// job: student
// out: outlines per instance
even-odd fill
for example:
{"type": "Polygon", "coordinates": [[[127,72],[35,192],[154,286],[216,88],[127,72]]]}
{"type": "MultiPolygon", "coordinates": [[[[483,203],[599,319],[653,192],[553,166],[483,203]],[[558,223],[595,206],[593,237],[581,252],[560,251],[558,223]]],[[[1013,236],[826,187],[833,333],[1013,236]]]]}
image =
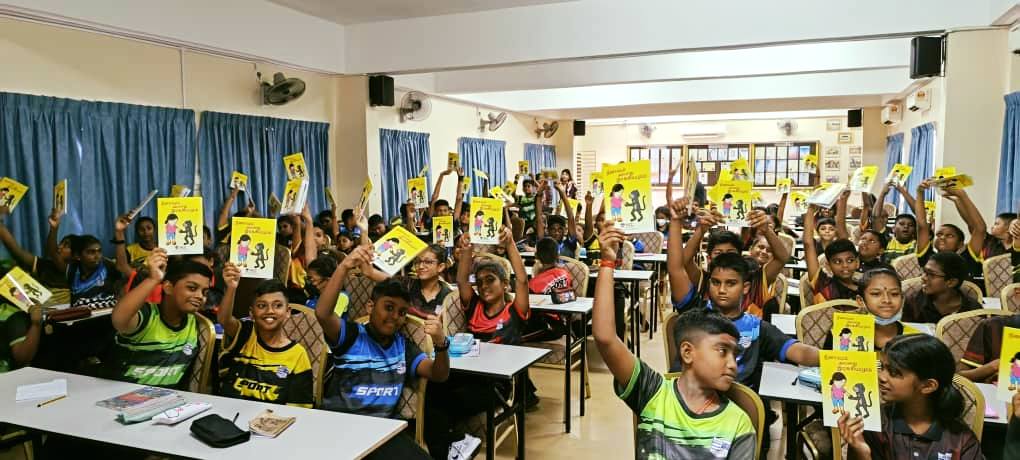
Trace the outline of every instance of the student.
{"type": "Polygon", "coordinates": [[[1020,328],[1020,313],[1008,316],[995,316],[982,320],[975,329],[960,360],[959,373],[970,380],[981,383],[993,383],[997,382],[1000,355],[1002,346],[1003,327],[1020,328]]]}
{"type": "MultiPolygon", "coordinates": [[[[834,219],[830,218],[817,219],[815,226],[815,233],[819,237],[812,239],[812,243],[817,253],[824,253],[825,248],[830,244],[837,239],[836,230],[836,223],[834,219]]],[[[807,224],[805,221],[805,227],[807,224]]]]}
{"type": "MultiPolygon", "coordinates": [[[[218,254],[213,251],[207,250],[200,254],[195,254],[172,256],[168,258],[168,263],[187,260],[202,264],[208,267],[214,274],[210,284],[210,291],[207,296],[207,302],[206,307],[215,306],[222,297],[223,287],[216,288],[217,284],[223,285],[216,282],[215,271],[215,267],[218,254]],[[209,299],[216,297],[216,302],[209,306],[209,299]],[[211,295],[214,289],[220,292],[215,295],[211,295]]],[[[129,292],[141,282],[148,277],[148,268],[143,266],[133,270],[126,280],[122,295],[125,295],[129,292]]],[[[163,295],[163,290],[161,286],[156,286],[145,300],[148,302],[158,304],[162,301],[163,295]]]]}
{"type": "MultiPolygon", "coordinates": [[[[570,272],[565,269],[558,258],[558,245],[553,239],[547,237],[538,241],[535,257],[541,264],[538,270],[534,270],[528,285],[531,294],[551,295],[555,293],[573,290],[573,282],[570,272]]],[[[567,332],[564,328],[563,320],[558,314],[547,312],[533,312],[532,317],[527,321],[524,342],[534,342],[554,340],[560,338],[567,332]]]]}
{"type": "Polygon", "coordinates": [[[932,179],[926,179],[917,186],[917,197],[914,202],[914,212],[918,216],[917,250],[918,262],[923,268],[931,256],[938,252],[953,252],[959,254],[964,260],[969,279],[982,276],[983,264],[982,252],[986,235],[985,224],[973,202],[962,188],[943,190],[944,196],[955,204],[958,211],[967,224],[971,235],[970,241],[966,241],[963,230],[952,224],[943,224],[935,234],[933,242],[931,231],[923,205],[925,190],[934,186],[932,179]]]}
{"type": "Polygon", "coordinates": [[[229,245],[231,236],[231,215],[234,217],[260,217],[253,201],[249,199],[246,206],[232,215],[231,211],[241,190],[235,188],[230,191],[221,208],[217,219],[216,230],[216,240],[218,245],[229,245]]]}
{"type": "MultiPolygon", "coordinates": [[[[854,279],[854,274],[858,271],[859,261],[857,250],[853,243],[846,239],[837,239],[828,245],[825,250],[826,261],[832,273],[832,277],[821,269],[815,246],[810,244],[805,244],[804,248],[809,280],[814,294],[814,303],[820,303],[831,300],[840,299],[855,299],[858,294],[858,286],[854,279]]],[[[811,205],[805,216],[804,235],[804,241],[810,241],[813,236],[815,214],[818,209],[817,205],[811,205]]]]}
{"type": "MultiPolygon", "coordinates": [[[[561,216],[553,215],[546,217],[544,213],[538,213],[536,222],[537,230],[536,240],[541,240],[547,235],[557,243],[557,251],[559,255],[573,258],[577,256],[578,242],[576,236],[571,234],[570,229],[574,229],[576,225],[574,210],[566,206],[566,220],[561,216]],[[546,226],[546,219],[549,220],[546,226]]],[[[537,201],[539,209],[545,204],[543,195],[547,182],[543,181],[537,201]]],[[[557,182],[556,190],[562,201],[566,202],[567,197],[565,191],[561,185],[557,182]]]]}
{"type": "Polygon", "coordinates": [[[368,220],[368,235],[372,243],[374,243],[386,233],[387,229],[386,223],[382,216],[378,214],[372,214],[368,220]]]}
{"type": "Polygon", "coordinates": [[[1007,212],[997,215],[991,229],[985,236],[985,243],[982,252],[982,257],[986,259],[1000,255],[1010,253],[1013,243],[1013,239],[1009,232],[1010,224],[1018,218],[1016,213],[1007,212]]]}
{"type": "Polygon", "coordinates": [[[887,244],[884,256],[884,261],[891,264],[893,260],[901,256],[915,253],[917,249],[916,238],[918,227],[918,222],[912,214],[900,214],[896,216],[895,224],[891,232],[886,228],[887,216],[884,210],[884,204],[885,197],[889,190],[895,188],[903,199],[907,202],[908,208],[912,210],[916,209],[915,201],[902,185],[891,183],[885,184],[875,201],[872,211],[871,220],[873,229],[886,235],[887,244]]]}
{"type": "Polygon", "coordinates": [[[960,418],[964,408],[963,397],[953,385],[954,359],[948,347],[936,338],[925,334],[896,337],[889,341],[881,358],[879,382],[883,404],[881,410],[882,432],[865,432],[863,419],[845,413],[837,420],[841,438],[849,444],[849,459],[901,459],[912,458],[968,460],[984,460],[981,443],[970,429],[960,418]]]}
{"type": "Polygon", "coordinates": [[[438,179],[431,198],[430,215],[433,216],[448,216],[446,215],[456,216],[461,213],[461,206],[463,202],[463,196],[464,188],[460,186],[464,176],[464,170],[461,168],[449,168],[443,171],[438,179]],[[445,177],[455,172],[457,177],[456,197],[455,202],[457,207],[451,208],[449,202],[440,198],[441,192],[445,177]]]}
{"type": "MultiPolygon", "coordinates": [[[[856,298],[858,305],[865,308],[875,318],[875,328],[874,347],[876,351],[882,351],[883,347],[893,338],[899,335],[917,334],[921,331],[902,323],[903,305],[903,300],[901,280],[894,270],[880,268],[869,271],[863,274],[859,283],[860,291],[856,298]]],[[[827,335],[822,348],[828,350],[832,349],[832,337],[830,331],[827,335]]]]}
{"type": "Polygon", "coordinates": [[[926,323],[936,323],[944,317],[951,314],[981,309],[981,305],[978,301],[966,295],[960,288],[968,275],[964,260],[959,254],[948,252],[940,252],[930,256],[923,268],[922,289],[905,300],[904,304],[903,321],[926,323]]]}
{"type": "Polygon", "coordinates": [[[856,242],[859,258],[859,264],[858,271],[862,273],[875,268],[887,268],[892,269],[892,266],[885,262],[883,257],[886,246],[885,234],[869,228],[862,231],[858,237],[856,242]]]}
{"type": "Polygon", "coordinates": [[[306,272],[305,285],[305,293],[307,297],[305,305],[310,308],[315,309],[317,304],[318,299],[329,280],[335,272],[338,265],[337,261],[334,257],[327,255],[320,255],[308,265],[306,272]]]}
{"type": "Polygon", "coordinates": [[[51,290],[58,289],[66,290],[69,286],[66,274],[66,268],[72,261],[72,242],[78,237],[74,235],[66,235],[58,241],[57,237],[62,216],[52,211],[48,218],[49,230],[45,244],[46,250],[46,255],[41,257],[31,253],[20,246],[5,224],[5,220],[10,216],[9,208],[0,205],[0,241],[22,269],[31,275],[38,281],[51,290]]]}
{"type": "Polygon", "coordinates": [[[311,408],[314,402],[312,369],[307,351],[300,343],[292,341],[284,332],[283,325],[291,315],[289,303],[285,295],[284,285],[276,279],[263,280],[254,290],[255,299],[250,311],[251,319],[239,320],[233,316],[233,303],[240,277],[240,270],[231,262],[224,267],[223,277],[226,284],[226,291],[217,315],[218,322],[223,326],[225,348],[220,360],[221,377],[220,395],[228,397],[311,408]]]}
{"type": "MultiPolygon", "coordinates": [[[[130,274],[130,267],[125,264],[116,264],[103,257],[101,243],[93,235],[83,235],[75,239],[72,249],[73,260],[66,270],[68,283],[71,291],[71,307],[88,307],[93,309],[113,307],[117,303],[118,285],[123,276],[120,268],[127,269],[130,274]]],[[[119,238],[114,241],[114,245],[121,246],[126,242],[119,238]]]]}
{"type": "Polygon", "coordinates": [[[755,431],[747,414],[723,395],[737,379],[738,332],[733,324],[715,311],[696,309],[683,314],[677,325],[675,338],[684,371],[679,377],[667,379],[629,352],[617,335],[612,302],[616,253],[625,236],[609,222],[600,233],[601,260],[596,288],[592,327],[599,352],[614,377],[614,390],[637,417],[635,458],[712,458],[745,459],[753,458],[756,446],[755,431]]]}
{"type": "MultiPolygon", "coordinates": [[[[431,315],[425,322],[425,333],[432,337],[436,359],[430,359],[410,340],[401,333],[409,306],[408,292],[397,282],[389,279],[373,287],[368,307],[370,314],[368,323],[363,325],[350,319],[346,310],[338,315],[332,306],[337,304],[339,298],[346,296],[341,291],[351,270],[369,263],[374,255],[371,246],[358,246],[339,266],[323,290],[316,307],[316,316],[334,356],[334,366],[325,385],[323,409],[377,417],[392,418],[396,416],[396,408],[405,385],[414,385],[419,375],[435,382],[445,381],[449,374],[448,344],[439,319],[431,315]]],[[[367,458],[428,458],[427,454],[409,436],[401,434],[393,438],[367,458]]]]}
{"type": "MultiPolygon", "coordinates": [[[[0,374],[31,364],[39,348],[44,320],[42,307],[38,305],[31,307],[27,313],[0,297],[0,374]]],[[[0,274],[0,278],[6,275],[7,270],[2,270],[0,274]]]]}
{"type": "Polygon", "coordinates": [[[169,387],[181,387],[198,351],[198,327],[193,314],[204,307],[212,273],[207,266],[189,260],[168,265],[165,250],[156,247],[147,259],[148,277],[118,301],[111,314],[111,322],[117,333],[113,356],[107,365],[108,378],[146,385],[169,387]],[[162,285],[164,295],[161,304],[147,303],[146,298],[157,285],[162,285]]]}
{"type": "Polygon", "coordinates": [[[150,217],[144,216],[138,218],[134,223],[135,243],[126,246],[129,263],[136,265],[142,264],[157,244],[155,230],[155,221],[150,217]]]}
{"type": "Polygon", "coordinates": [[[535,230],[536,219],[538,210],[536,202],[538,199],[535,194],[535,189],[536,185],[534,180],[529,177],[522,182],[522,195],[519,195],[516,200],[518,206],[520,218],[524,220],[524,233],[527,234],[528,229],[535,230]]]}
{"type": "MultiPolygon", "coordinates": [[[[399,282],[408,291],[410,306],[408,313],[420,318],[427,318],[432,315],[438,315],[446,297],[453,292],[453,288],[443,280],[442,276],[449,267],[448,252],[444,246],[433,244],[426,247],[424,251],[415,258],[411,265],[415,268],[414,275],[392,277],[399,282]]],[[[377,283],[392,278],[369,263],[361,266],[361,272],[377,283]]]]}

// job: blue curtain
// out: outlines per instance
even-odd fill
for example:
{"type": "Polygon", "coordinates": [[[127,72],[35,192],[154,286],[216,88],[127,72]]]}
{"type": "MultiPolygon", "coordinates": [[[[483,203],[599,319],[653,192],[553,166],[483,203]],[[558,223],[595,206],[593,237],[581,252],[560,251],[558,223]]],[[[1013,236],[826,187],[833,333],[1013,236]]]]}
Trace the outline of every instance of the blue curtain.
{"type": "MultiPolygon", "coordinates": [[[[267,212],[270,193],[282,199],[287,177],[281,157],[298,152],[303,153],[310,181],[307,202],[314,213],[327,207],[323,189],[329,184],[328,149],[328,123],[302,121],[214,112],[202,112],[199,131],[199,158],[201,186],[206,221],[210,228],[214,227],[222,204],[230,192],[229,183],[232,172],[236,170],[249,176],[248,193],[263,216],[267,212]]],[[[246,205],[249,196],[241,194],[230,213],[235,212],[246,205]]]]}
{"type": "MultiPolygon", "coordinates": [[[[895,164],[900,163],[902,154],[904,135],[903,133],[897,133],[887,137],[886,154],[887,158],[886,165],[886,174],[894,169],[895,164]]],[[[886,201],[895,204],[898,210],[901,199],[897,192],[887,195],[886,201]]]]}
{"type": "MultiPolygon", "coordinates": [[[[934,124],[930,122],[910,129],[912,136],[907,163],[914,167],[905,187],[907,191],[914,191],[921,182],[925,179],[933,176],[934,172],[934,153],[935,131],[934,124]]],[[[934,200],[934,190],[926,190],[925,200],[934,200]]]]}
{"type": "Polygon", "coordinates": [[[487,183],[489,188],[497,185],[501,186],[507,182],[505,151],[505,141],[492,140],[475,138],[458,138],[458,149],[465,172],[471,179],[470,196],[487,196],[488,191],[482,180],[476,177],[475,170],[479,170],[485,173],[489,179],[487,183]]]}
{"type": "MultiPolygon", "coordinates": [[[[381,213],[387,221],[393,216],[399,216],[399,206],[407,201],[407,180],[418,176],[422,169],[430,163],[429,133],[424,133],[398,130],[380,129],[380,139],[382,207],[381,213]]],[[[426,174],[426,183],[431,185],[431,169],[426,174]]]]}
{"type": "Polygon", "coordinates": [[[524,159],[529,162],[531,174],[537,174],[543,169],[556,169],[556,157],[555,146],[549,145],[524,143],[524,159]]]}
{"type": "Polygon", "coordinates": [[[1015,179],[1020,170],[1018,166],[1020,162],[1020,92],[1015,92],[1005,96],[1005,114],[1001,146],[998,189],[997,194],[996,213],[1011,212],[1017,212],[1017,204],[1020,197],[1020,180],[1015,179]]]}
{"type": "MultiPolygon", "coordinates": [[[[168,194],[172,184],[193,185],[194,173],[195,131],[194,112],[190,110],[101,102],[84,101],[0,92],[0,175],[10,177],[29,186],[28,193],[12,214],[9,226],[20,244],[39,255],[48,232],[47,217],[52,206],[52,188],[59,180],[68,179],[69,209],[61,224],[61,235],[91,233],[105,243],[112,237],[112,227],[116,216],[135,207],[150,190],[157,189],[162,196],[168,194]]],[[[155,200],[142,210],[141,215],[155,216],[155,200]]]]}

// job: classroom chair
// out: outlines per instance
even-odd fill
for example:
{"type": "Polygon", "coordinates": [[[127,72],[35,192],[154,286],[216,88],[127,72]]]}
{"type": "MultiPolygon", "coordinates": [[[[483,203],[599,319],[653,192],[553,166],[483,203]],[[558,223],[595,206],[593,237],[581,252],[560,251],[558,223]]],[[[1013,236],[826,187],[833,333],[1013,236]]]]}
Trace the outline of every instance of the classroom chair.
{"type": "Polygon", "coordinates": [[[1000,292],[1000,297],[1001,307],[1003,311],[1007,311],[1011,313],[1016,313],[1020,312],[1020,294],[1020,283],[1012,283],[1003,287],[1000,292]]]}
{"type": "Polygon", "coordinates": [[[621,253],[620,257],[621,263],[618,268],[624,270],[633,270],[635,249],[634,245],[629,241],[624,241],[620,249],[621,253]]]}
{"type": "Polygon", "coordinates": [[[348,317],[357,319],[369,315],[368,304],[371,300],[371,293],[377,283],[366,276],[360,275],[348,277],[343,290],[347,293],[349,299],[348,308],[348,317]]]}
{"type": "Polygon", "coordinates": [[[772,286],[772,294],[776,297],[779,304],[778,313],[783,314],[789,313],[790,308],[787,302],[787,295],[789,284],[788,280],[783,274],[779,274],[772,286]]]}
{"type": "Polygon", "coordinates": [[[1011,254],[1007,253],[984,260],[983,265],[983,272],[985,291],[990,296],[1002,291],[1003,288],[1013,282],[1013,267],[1011,258],[1011,254]]]}
{"type": "Polygon", "coordinates": [[[807,307],[813,305],[814,301],[814,294],[809,275],[806,273],[801,276],[799,284],[799,293],[801,308],[802,310],[807,307]]]}
{"type": "Polygon", "coordinates": [[[961,394],[963,398],[964,406],[963,412],[960,417],[964,423],[968,425],[974,433],[979,441],[982,437],[985,408],[985,403],[984,396],[980,389],[972,382],[959,374],[955,374],[953,378],[953,385],[961,394]]]}
{"type": "Polygon", "coordinates": [[[651,232],[645,232],[632,235],[633,238],[643,243],[645,248],[645,252],[655,254],[660,253],[663,245],[664,235],[656,230],[651,232]]]}
{"type": "Polygon", "coordinates": [[[821,349],[827,335],[831,332],[833,320],[833,313],[837,311],[859,313],[864,312],[863,308],[855,302],[843,299],[838,299],[821,303],[804,308],[799,312],[796,318],[796,330],[798,341],[821,349]]]}
{"type": "Polygon", "coordinates": [[[832,273],[831,268],[828,263],[825,254],[818,254],[818,261],[820,269],[829,276],[831,277],[832,273]]]}
{"type": "Polygon", "coordinates": [[[680,314],[674,311],[667,314],[663,321],[663,344],[665,352],[667,369],[673,369],[675,365],[678,369],[680,361],[678,345],[675,341],[676,326],[679,320],[680,314]]]}
{"type": "Polygon", "coordinates": [[[198,340],[198,346],[195,352],[195,359],[186,378],[188,382],[187,392],[212,394],[211,368],[216,341],[216,333],[214,325],[211,320],[200,314],[192,314],[196,321],[198,340]]]}
{"type": "Polygon", "coordinates": [[[893,259],[891,264],[902,280],[919,277],[923,275],[923,271],[918,262],[916,254],[907,254],[893,259]]]}
{"type": "Polygon", "coordinates": [[[791,255],[791,259],[794,259],[796,240],[792,237],[784,233],[781,233],[781,229],[775,229],[778,231],[777,235],[783,243],[786,248],[787,252],[791,255]]]}
{"type": "Polygon", "coordinates": [[[32,438],[27,431],[13,426],[5,425],[0,424],[0,458],[33,460],[35,456],[32,438]]]}
{"type": "Polygon", "coordinates": [[[290,304],[291,314],[283,324],[284,331],[288,338],[304,347],[309,358],[313,375],[313,392],[315,407],[321,407],[326,373],[331,362],[331,354],[330,349],[324,338],[324,333],[315,315],[315,311],[303,305],[295,304],[290,304]]]}
{"type": "Polygon", "coordinates": [[[458,331],[466,331],[468,319],[461,304],[459,291],[455,289],[444,298],[441,308],[442,310],[441,318],[443,322],[444,332],[449,336],[454,335],[458,331]]]}
{"type": "Polygon", "coordinates": [[[843,460],[844,456],[844,450],[838,428],[834,427],[825,427],[820,417],[806,425],[800,430],[799,435],[804,446],[801,453],[793,458],[799,458],[803,457],[810,460],[843,460]],[[834,446],[839,447],[834,450],[834,446]]]}
{"type": "MultiPolygon", "coordinates": [[[[918,294],[922,289],[923,282],[921,277],[917,277],[913,278],[902,280],[902,286],[903,298],[906,299],[918,294]]],[[[964,281],[960,288],[963,294],[979,303],[983,303],[983,297],[979,287],[975,284],[969,281],[964,281]]]]}
{"type": "MultiPolygon", "coordinates": [[[[428,381],[425,377],[420,377],[411,385],[405,385],[397,406],[398,416],[403,419],[415,422],[415,439],[422,448],[428,450],[424,439],[425,411],[425,394],[428,381]]],[[[431,357],[433,350],[433,343],[431,338],[424,330],[424,320],[409,315],[401,331],[408,338],[421,350],[431,357]]]]}
{"type": "Polygon", "coordinates": [[[998,309],[981,309],[948,315],[940,320],[936,325],[935,336],[945,343],[952,353],[955,362],[959,363],[975,330],[983,320],[993,316],[1006,315],[1011,313],[998,309]]]}

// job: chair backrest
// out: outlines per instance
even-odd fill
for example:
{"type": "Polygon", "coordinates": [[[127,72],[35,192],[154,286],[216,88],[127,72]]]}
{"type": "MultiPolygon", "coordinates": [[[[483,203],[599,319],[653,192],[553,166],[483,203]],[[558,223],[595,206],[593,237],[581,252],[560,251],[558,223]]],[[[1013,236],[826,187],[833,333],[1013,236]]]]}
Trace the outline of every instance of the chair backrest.
{"type": "Polygon", "coordinates": [[[792,256],[794,253],[794,249],[796,244],[796,240],[792,237],[784,233],[780,233],[780,229],[776,229],[779,238],[783,243],[786,248],[788,253],[792,256]]]}
{"type": "Polygon", "coordinates": [[[907,280],[906,279],[919,277],[923,275],[923,271],[918,262],[916,254],[907,254],[893,259],[891,264],[901,279],[907,280]]]}
{"type": "Polygon", "coordinates": [[[772,289],[773,294],[776,298],[779,306],[778,312],[785,315],[789,309],[787,302],[787,293],[789,285],[787,278],[780,273],[773,284],[772,289]]]}
{"type": "Polygon", "coordinates": [[[832,315],[835,311],[860,313],[866,311],[855,302],[843,299],[839,299],[818,304],[802,309],[796,318],[796,327],[797,337],[801,342],[821,349],[826,337],[831,331],[833,323],[832,315]]]}
{"type": "Polygon", "coordinates": [[[665,352],[667,369],[674,369],[674,363],[679,363],[679,352],[675,338],[675,331],[680,315],[676,312],[670,312],[663,320],[663,343],[665,352]]]}
{"type": "Polygon", "coordinates": [[[809,275],[806,273],[801,276],[799,284],[799,291],[801,306],[801,310],[813,304],[814,294],[812,286],[809,280],[809,275]]]}
{"type": "Polygon", "coordinates": [[[286,287],[288,284],[288,277],[289,279],[292,260],[292,254],[290,249],[283,245],[277,244],[275,249],[274,258],[274,277],[282,282],[286,287]]]}
{"type": "Polygon", "coordinates": [[[321,405],[323,393],[324,377],[330,362],[330,350],[325,340],[323,331],[315,315],[315,311],[303,305],[295,304],[290,304],[291,314],[283,324],[284,332],[289,339],[302,345],[308,356],[313,374],[313,394],[316,407],[321,405]]]}
{"type": "MultiPolygon", "coordinates": [[[[420,377],[411,385],[405,385],[397,405],[397,413],[400,418],[407,420],[415,420],[415,440],[424,447],[424,429],[425,393],[428,379],[420,377]]],[[[431,337],[424,331],[424,320],[408,315],[401,332],[421,350],[429,356],[433,350],[433,343],[431,337]]]]}
{"type": "Polygon", "coordinates": [[[188,382],[187,387],[189,392],[210,394],[212,389],[211,386],[211,367],[213,359],[213,353],[215,348],[216,334],[214,324],[207,318],[200,314],[192,314],[196,321],[198,340],[198,348],[195,354],[195,358],[188,376],[188,382]]]}
{"type": "Polygon", "coordinates": [[[467,330],[467,323],[468,319],[466,316],[465,311],[461,304],[460,293],[456,289],[445,297],[442,303],[442,315],[443,325],[447,335],[453,335],[467,330]]]}
{"type": "Polygon", "coordinates": [[[961,286],[961,292],[966,296],[970,297],[979,303],[983,303],[983,294],[980,287],[976,284],[972,282],[968,281],[964,281],[961,286]]]}
{"type": "Polygon", "coordinates": [[[922,290],[923,281],[921,277],[912,277],[914,278],[904,279],[901,284],[902,290],[902,295],[903,299],[907,299],[911,298],[915,295],[922,290]]]}
{"type": "Polygon", "coordinates": [[[1020,312],[1020,283],[1012,283],[1005,286],[1001,289],[1000,296],[1001,308],[1006,311],[1013,313],[1020,312]]]}
{"type": "Polygon", "coordinates": [[[621,246],[621,262],[620,269],[627,270],[633,270],[635,249],[633,244],[629,241],[624,241],[621,246]]]}
{"type": "Polygon", "coordinates": [[[632,235],[635,239],[641,241],[644,245],[646,253],[659,254],[662,250],[662,246],[664,238],[663,234],[657,231],[653,231],[632,235]]]}
{"type": "Polygon", "coordinates": [[[955,362],[959,362],[964,353],[972,335],[977,327],[984,319],[998,315],[1009,315],[1010,313],[1002,310],[994,309],[981,309],[948,315],[940,320],[936,325],[935,336],[944,342],[952,353],[955,362]]]}
{"type": "Polygon", "coordinates": [[[979,441],[982,435],[985,410],[985,403],[983,394],[975,384],[966,378],[956,373],[953,378],[953,385],[962,395],[964,402],[964,407],[963,412],[960,417],[963,422],[969,426],[979,441]]]}
{"type": "Polygon", "coordinates": [[[371,293],[377,283],[366,276],[349,276],[346,281],[345,290],[349,298],[348,311],[349,318],[359,318],[369,314],[368,303],[371,299],[371,293]]]}
{"type": "Polygon", "coordinates": [[[997,256],[986,259],[983,263],[983,272],[985,288],[985,292],[991,295],[1001,292],[1004,287],[1013,282],[1013,267],[1010,253],[997,256]]]}

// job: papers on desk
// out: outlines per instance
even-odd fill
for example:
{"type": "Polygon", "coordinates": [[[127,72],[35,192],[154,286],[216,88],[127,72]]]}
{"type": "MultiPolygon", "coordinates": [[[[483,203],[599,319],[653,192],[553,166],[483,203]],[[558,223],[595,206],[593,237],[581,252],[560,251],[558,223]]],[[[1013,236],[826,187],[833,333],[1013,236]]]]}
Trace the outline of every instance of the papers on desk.
{"type": "Polygon", "coordinates": [[[181,395],[172,390],[147,386],[109,399],[96,402],[97,406],[118,411],[117,420],[126,424],[149,420],[159,414],[171,409],[182,406],[187,402],[181,395]]]}
{"type": "Polygon", "coordinates": [[[267,409],[249,421],[249,430],[254,434],[260,436],[274,438],[278,436],[296,421],[296,417],[285,417],[274,414],[272,410],[267,409]]]}
{"type": "Polygon", "coordinates": [[[16,390],[16,402],[46,399],[50,399],[67,395],[67,383],[66,379],[54,379],[52,381],[36,384],[18,386],[16,390]]]}

